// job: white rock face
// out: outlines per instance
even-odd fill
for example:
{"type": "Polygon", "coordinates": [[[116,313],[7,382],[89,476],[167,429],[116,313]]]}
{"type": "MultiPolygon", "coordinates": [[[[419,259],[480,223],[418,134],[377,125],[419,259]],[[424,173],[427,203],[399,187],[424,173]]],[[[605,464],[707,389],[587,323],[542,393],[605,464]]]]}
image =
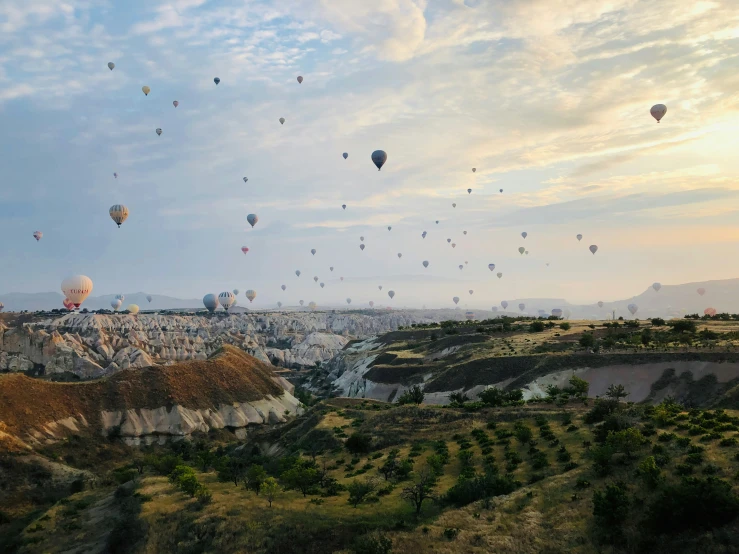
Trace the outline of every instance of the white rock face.
{"type": "Polygon", "coordinates": [[[142,314],[136,316],[119,314],[106,315],[70,313],[57,318],[26,324],[18,328],[7,328],[0,322],[0,371],[25,371],[35,368],[45,368],[46,374],[70,372],[84,379],[96,378],[124,369],[191,360],[204,360],[224,344],[234,345],[264,361],[290,368],[312,367],[328,362],[340,352],[351,338],[362,338],[419,322],[429,322],[428,316],[418,312],[391,311],[372,314],[313,312],[217,315],[209,316],[142,314]]]}

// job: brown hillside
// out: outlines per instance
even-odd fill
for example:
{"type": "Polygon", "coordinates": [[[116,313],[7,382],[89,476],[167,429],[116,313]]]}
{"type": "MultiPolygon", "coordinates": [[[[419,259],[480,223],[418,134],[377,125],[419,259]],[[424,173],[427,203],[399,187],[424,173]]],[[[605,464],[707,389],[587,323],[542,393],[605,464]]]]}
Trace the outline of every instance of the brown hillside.
{"type": "Polygon", "coordinates": [[[146,408],[177,405],[193,409],[207,408],[235,402],[254,401],[269,395],[280,396],[284,390],[273,381],[273,367],[232,346],[224,346],[222,350],[207,361],[191,361],[178,364],[127,370],[97,381],[81,383],[56,383],[30,378],[20,374],[0,376],[0,419],[11,433],[18,433],[25,429],[43,426],[50,422],[81,415],[92,425],[99,425],[101,411],[146,408]]]}

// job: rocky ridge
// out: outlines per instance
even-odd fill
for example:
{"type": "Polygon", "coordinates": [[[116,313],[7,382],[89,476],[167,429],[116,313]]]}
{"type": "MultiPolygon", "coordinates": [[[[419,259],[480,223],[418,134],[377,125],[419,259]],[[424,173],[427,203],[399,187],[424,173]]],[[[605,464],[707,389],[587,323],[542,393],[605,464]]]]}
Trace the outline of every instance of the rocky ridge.
{"type": "Polygon", "coordinates": [[[290,368],[314,367],[330,360],[353,338],[361,338],[390,331],[402,326],[429,320],[421,313],[395,311],[372,314],[352,313],[305,312],[227,315],[108,315],[73,313],[9,328],[0,321],[0,371],[45,373],[49,374],[69,372],[82,379],[93,379],[112,374],[120,370],[192,360],[205,360],[225,344],[236,346],[263,361],[290,368]]]}

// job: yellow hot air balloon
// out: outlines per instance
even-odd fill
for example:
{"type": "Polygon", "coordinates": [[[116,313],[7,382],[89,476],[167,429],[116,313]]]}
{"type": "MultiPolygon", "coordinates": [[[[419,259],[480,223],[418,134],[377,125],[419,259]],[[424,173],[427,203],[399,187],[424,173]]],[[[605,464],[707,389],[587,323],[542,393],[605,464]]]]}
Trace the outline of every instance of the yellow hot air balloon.
{"type": "Polygon", "coordinates": [[[151,89],[147,86],[143,86],[142,89],[143,92],[147,97],[151,89]]]}
{"type": "Polygon", "coordinates": [[[118,225],[119,229],[121,225],[128,218],[129,212],[127,206],[117,204],[112,206],[109,210],[110,217],[118,225]]]}
{"type": "Polygon", "coordinates": [[[138,305],[134,304],[132,304],[128,306],[127,309],[130,313],[130,314],[135,315],[139,312],[140,309],[138,305]]]}

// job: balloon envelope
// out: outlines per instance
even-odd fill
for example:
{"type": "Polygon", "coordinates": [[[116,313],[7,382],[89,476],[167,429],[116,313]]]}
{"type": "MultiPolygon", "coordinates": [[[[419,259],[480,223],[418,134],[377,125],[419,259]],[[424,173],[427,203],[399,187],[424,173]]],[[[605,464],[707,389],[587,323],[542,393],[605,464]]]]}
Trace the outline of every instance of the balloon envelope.
{"type": "Polygon", "coordinates": [[[596,245],[591,245],[589,248],[589,249],[593,255],[594,254],[597,252],[598,248],[598,246],[596,245]]]}
{"type": "Polygon", "coordinates": [[[248,253],[249,249],[248,247],[244,246],[240,248],[242,249],[241,250],[244,254],[248,253]]]}
{"type": "Polygon", "coordinates": [[[316,249],[311,249],[311,254],[314,255],[316,254],[316,249]]]}
{"type": "Polygon", "coordinates": [[[603,301],[598,301],[598,306],[602,308],[604,304],[603,301]]]}
{"type": "Polygon", "coordinates": [[[296,270],[295,273],[297,277],[298,275],[298,278],[301,274],[300,270],[296,270]]]}
{"type": "Polygon", "coordinates": [[[654,282],[652,286],[653,289],[658,292],[661,289],[662,285],[658,282],[654,282]]]}
{"type": "Polygon", "coordinates": [[[151,89],[147,86],[143,86],[142,89],[143,93],[148,96],[149,93],[151,89]]]}
{"type": "Polygon", "coordinates": [[[651,115],[656,119],[658,123],[659,123],[666,113],[667,107],[663,104],[655,104],[650,110],[651,115]]]}
{"type": "Polygon", "coordinates": [[[553,308],[551,312],[552,316],[557,317],[561,317],[563,312],[562,309],[557,308],[553,308]]]}
{"type": "Polygon", "coordinates": [[[226,311],[234,304],[236,299],[234,294],[230,291],[224,291],[218,295],[218,300],[220,304],[226,311]]]}
{"type": "Polygon", "coordinates": [[[176,99],[174,102],[173,100],[173,105],[175,108],[178,107],[179,103],[176,99]]]}
{"type": "Polygon", "coordinates": [[[508,302],[507,301],[503,301],[502,300],[501,305],[503,308],[504,309],[506,309],[508,305],[508,302]]]}
{"type": "Polygon", "coordinates": [[[113,62],[108,62],[107,67],[112,71],[114,69],[115,65],[113,62]]]}
{"type": "Polygon", "coordinates": [[[707,315],[711,316],[715,316],[717,312],[715,308],[709,307],[704,310],[704,314],[707,315]]]}
{"type": "Polygon", "coordinates": [[[279,122],[282,124],[284,124],[285,120],[285,118],[281,118],[283,117],[279,118],[279,122]]]}
{"type": "Polygon", "coordinates": [[[68,277],[61,283],[61,289],[65,296],[67,298],[78,308],[90,294],[93,288],[93,282],[89,277],[82,275],[78,275],[74,276],[68,277]]]}
{"type": "Polygon", "coordinates": [[[251,290],[247,290],[245,294],[248,299],[249,299],[250,303],[256,298],[256,293],[255,291],[250,289],[251,290]]]}
{"type": "Polygon", "coordinates": [[[523,255],[525,251],[525,248],[523,247],[519,247],[518,249],[519,253],[523,255]]]}
{"type": "Polygon", "coordinates": [[[298,76],[297,79],[298,83],[301,84],[302,84],[303,80],[304,80],[302,76],[298,76]]]}
{"type": "Polygon", "coordinates": [[[635,304],[629,304],[628,307],[627,306],[629,312],[633,315],[638,311],[638,306],[635,304]]]}
{"type": "Polygon", "coordinates": [[[579,235],[576,235],[577,240],[580,241],[582,240],[583,236],[582,234],[577,234],[579,235]]]}
{"type": "Polygon", "coordinates": [[[220,78],[216,77],[214,78],[214,82],[217,86],[220,82],[220,78]]]}
{"type": "Polygon", "coordinates": [[[425,260],[425,261],[422,262],[423,265],[426,269],[429,265],[429,262],[425,260]]]}
{"type": "Polygon", "coordinates": [[[389,290],[391,291],[388,291],[388,295],[392,300],[395,295],[395,292],[393,290],[389,290]]]}
{"type": "Polygon", "coordinates": [[[33,234],[33,236],[37,242],[40,241],[43,236],[43,233],[39,231],[35,231],[33,234]]]}
{"type": "Polygon", "coordinates": [[[348,157],[348,153],[344,152],[342,155],[344,159],[347,159],[348,157]]]}
{"type": "Polygon", "coordinates": [[[250,224],[252,228],[258,223],[259,219],[257,215],[255,214],[248,214],[247,219],[248,223],[250,224]]]}
{"type": "Polygon", "coordinates": [[[281,288],[284,292],[286,289],[286,285],[282,284],[284,285],[281,285],[281,288]]]}
{"type": "Polygon", "coordinates": [[[524,311],[525,307],[525,304],[524,303],[520,303],[518,306],[521,311],[524,311]]]}
{"type": "Polygon", "coordinates": [[[146,298],[149,303],[151,303],[153,299],[154,298],[150,295],[147,295],[146,298]]]}
{"type": "Polygon", "coordinates": [[[521,235],[524,239],[527,237],[527,232],[522,232],[521,235]]]}
{"type": "Polygon", "coordinates": [[[162,129],[161,128],[157,128],[156,131],[155,131],[158,136],[161,136],[162,132],[162,129]]]}
{"type": "Polygon", "coordinates": [[[705,294],[706,290],[705,288],[699,288],[698,287],[697,292],[700,296],[703,296],[705,294]]]}
{"type": "Polygon", "coordinates": [[[125,309],[131,313],[129,314],[135,315],[139,313],[140,309],[138,305],[134,304],[131,304],[125,309]]]}
{"type": "Polygon", "coordinates": [[[120,227],[123,222],[125,222],[129,215],[128,209],[125,205],[112,205],[109,210],[109,214],[112,220],[120,227]]]}
{"type": "Polygon", "coordinates": [[[114,299],[112,300],[111,300],[110,304],[114,311],[117,311],[121,306],[122,305],[122,301],[118,299],[114,299]]]}
{"type": "Polygon", "coordinates": [[[503,275],[500,271],[498,274],[497,272],[497,277],[500,278],[502,278],[502,274],[503,275]]]}
{"type": "Polygon", "coordinates": [[[209,312],[213,312],[217,309],[218,305],[218,300],[215,294],[206,294],[203,298],[203,303],[205,307],[209,312]]]}
{"type": "Polygon", "coordinates": [[[378,171],[381,170],[382,166],[386,163],[387,159],[387,155],[384,151],[380,150],[375,150],[371,155],[371,159],[378,169],[378,171]]]}
{"type": "Polygon", "coordinates": [[[459,300],[459,297],[455,297],[457,296],[453,297],[453,299],[452,299],[456,306],[457,303],[458,305],[459,300]]]}

